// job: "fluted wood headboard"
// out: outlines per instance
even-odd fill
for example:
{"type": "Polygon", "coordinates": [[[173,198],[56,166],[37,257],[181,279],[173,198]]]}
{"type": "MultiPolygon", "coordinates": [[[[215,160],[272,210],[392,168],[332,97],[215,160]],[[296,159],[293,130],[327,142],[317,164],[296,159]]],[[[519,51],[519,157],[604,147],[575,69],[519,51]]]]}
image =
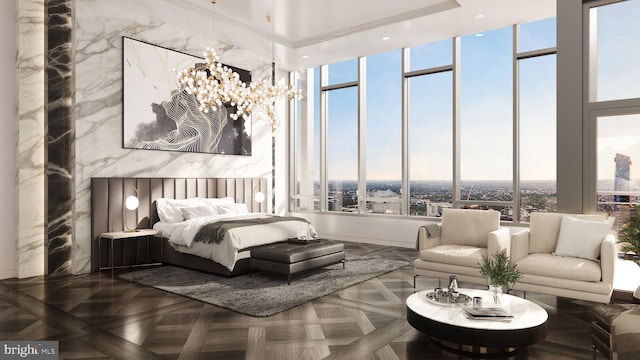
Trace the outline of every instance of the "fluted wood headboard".
{"type": "MultiPolygon", "coordinates": [[[[131,227],[135,223],[137,228],[151,228],[158,220],[155,201],[160,198],[169,198],[182,199],[196,197],[233,197],[238,203],[245,203],[251,212],[267,212],[267,202],[258,203],[254,200],[254,196],[258,191],[267,194],[267,180],[263,178],[154,178],[94,177],[91,184],[92,259],[96,259],[98,255],[98,238],[100,233],[123,230],[125,226],[124,221],[131,227]],[[123,206],[125,198],[130,195],[137,193],[139,205],[135,211],[127,211],[123,218],[123,206]]],[[[98,271],[98,265],[96,261],[92,261],[92,271],[98,271]]]]}

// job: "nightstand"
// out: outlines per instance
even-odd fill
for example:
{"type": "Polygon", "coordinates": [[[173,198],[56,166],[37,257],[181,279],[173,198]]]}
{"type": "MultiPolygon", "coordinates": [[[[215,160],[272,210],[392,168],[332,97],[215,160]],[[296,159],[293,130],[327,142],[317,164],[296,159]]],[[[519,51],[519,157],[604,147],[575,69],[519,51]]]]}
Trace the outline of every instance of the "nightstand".
{"type": "Polygon", "coordinates": [[[141,238],[146,238],[147,252],[147,262],[145,265],[150,265],[150,238],[161,233],[160,232],[152,229],[141,229],[134,231],[121,231],[102,233],[100,234],[98,244],[98,271],[105,269],[111,269],[112,275],[113,277],[114,267],[114,245],[115,241],[137,240],[141,238]],[[106,239],[110,240],[110,244],[109,248],[111,260],[111,267],[101,267],[101,256],[100,252],[102,239],[106,239]]]}

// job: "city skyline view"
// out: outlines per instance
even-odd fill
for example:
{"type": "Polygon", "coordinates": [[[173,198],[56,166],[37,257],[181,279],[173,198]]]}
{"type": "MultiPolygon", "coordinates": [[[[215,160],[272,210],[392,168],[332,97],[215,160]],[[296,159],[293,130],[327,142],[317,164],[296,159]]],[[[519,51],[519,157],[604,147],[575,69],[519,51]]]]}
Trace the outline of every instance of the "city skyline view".
{"type": "MultiPolygon", "coordinates": [[[[452,182],[443,181],[414,181],[410,183],[409,204],[409,216],[417,216],[440,217],[443,208],[453,208],[452,182]]],[[[461,184],[460,200],[483,201],[483,205],[472,204],[462,205],[463,208],[492,209],[502,212],[502,221],[512,221],[513,207],[503,203],[513,201],[512,183],[503,181],[474,181],[461,184]]],[[[556,182],[552,180],[540,181],[523,181],[520,185],[520,207],[521,221],[527,222],[531,212],[557,212],[557,193],[556,182]]],[[[367,183],[366,208],[362,212],[398,215],[401,211],[402,184],[398,181],[371,181],[367,183]]],[[[358,212],[359,196],[357,181],[330,181],[328,185],[328,211],[358,212]]],[[[627,193],[636,195],[626,196],[604,194],[598,195],[599,210],[613,216],[619,217],[622,207],[627,214],[629,207],[640,203],[640,196],[637,189],[630,188],[627,193]]],[[[608,179],[599,181],[599,188],[606,192],[616,190],[616,179],[608,179]]],[[[319,184],[315,183],[315,195],[318,196],[320,192],[319,184]]]]}
{"type": "MultiPolygon", "coordinates": [[[[453,187],[451,182],[443,181],[412,181],[409,185],[409,216],[440,217],[443,208],[453,208],[453,187]]],[[[460,200],[466,200],[486,202],[486,205],[463,205],[462,208],[492,209],[501,211],[503,220],[512,221],[513,207],[503,203],[513,201],[512,184],[508,182],[492,181],[474,181],[463,184],[460,189],[460,200]],[[490,202],[504,202],[494,204],[490,202]]],[[[367,183],[366,199],[366,208],[361,212],[393,215],[401,214],[402,185],[400,181],[371,181],[367,183]]],[[[556,185],[554,180],[524,182],[520,189],[521,213],[521,221],[528,221],[528,214],[535,211],[550,212],[556,211],[556,185]]],[[[358,208],[360,199],[357,181],[330,181],[328,185],[328,211],[359,212],[358,208]]],[[[319,184],[315,183],[315,196],[320,194],[319,184]]]]}
{"type": "MultiPolygon", "coordinates": [[[[313,131],[298,146],[305,151],[303,166],[296,168],[297,193],[303,198],[318,194],[321,171],[327,188],[328,211],[407,213],[399,208],[405,195],[412,205],[424,201],[452,203],[455,178],[459,206],[480,205],[501,210],[517,207],[521,215],[529,211],[555,211],[557,199],[556,190],[559,150],[563,148],[563,139],[558,137],[557,94],[556,18],[549,18],[408,48],[370,55],[313,69],[313,131]],[[357,180],[367,189],[366,200],[358,193],[357,180]],[[401,181],[407,181],[410,187],[401,195],[401,181]],[[520,189],[519,194],[513,194],[514,184],[520,189]]],[[[575,184],[590,195],[588,209],[607,210],[616,200],[614,192],[628,192],[630,204],[637,204],[640,191],[640,109],[614,105],[612,111],[600,104],[640,97],[640,70],[630,59],[640,59],[640,47],[630,45],[640,40],[640,0],[632,0],[593,7],[588,14],[593,37],[584,56],[590,58],[589,101],[583,115],[581,130],[584,134],[581,162],[576,168],[592,178],[575,184]],[[628,175],[623,186],[615,187],[617,154],[628,156],[628,175]]]]}

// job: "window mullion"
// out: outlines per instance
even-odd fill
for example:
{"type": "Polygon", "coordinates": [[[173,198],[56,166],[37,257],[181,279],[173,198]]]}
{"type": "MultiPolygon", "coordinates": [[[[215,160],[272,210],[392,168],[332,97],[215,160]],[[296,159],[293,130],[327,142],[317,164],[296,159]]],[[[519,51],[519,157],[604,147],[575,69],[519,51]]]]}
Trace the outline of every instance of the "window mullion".
{"type": "Polygon", "coordinates": [[[453,208],[459,207],[460,197],[460,113],[460,90],[461,86],[460,75],[461,62],[460,57],[461,51],[461,41],[460,37],[455,37],[453,40],[453,95],[453,133],[453,169],[452,180],[453,178],[452,197],[453,208]]]}
{"type": "MultiPolygon", "coordinates": [[[[320,99],[320,211],[325,213],[328,209],[328,190],[327,167],[327,113],[328,109],[327,98],[327,90],[321,90],[320,99]]],[[[320,68],[320,77],[321,81],[320,86],[321,88],[327,84],[328,74],[328,65],[322,65],[320,68]]]]}
{"type": "Polygon", "coordinates": [[[402,176],[401,195],[402,202],[401,211],[401,215],[410,216],[410,179],[409,156],[409,79],[404,75],[409,71],[410,65],[410,48],[403,48],[401,56],[402,65],[401,74],[402,88],[401,101],[402,105],[401,114],[401,118],[402,125],[401,134],[402,168],[401,172],[402,176]]]}
{"type": "Polygon", "coordinates": [[[366,175],[366,57],[360,57],[358,60],[358,122],[358,213],[362,214],[366,212],[366,201],[367,195],[366,182],[367,184],[366,175]]]}
{"type": "Polygon", "coordinates": [[[512,221],[519,224],[521,218],[520,213],[520,150],[520,88],[519,65],[518,55],[520,47],[520,26],[516,24],[513,28],[513,101],[513,173],[512,208],[513,212],[512,221]]]}

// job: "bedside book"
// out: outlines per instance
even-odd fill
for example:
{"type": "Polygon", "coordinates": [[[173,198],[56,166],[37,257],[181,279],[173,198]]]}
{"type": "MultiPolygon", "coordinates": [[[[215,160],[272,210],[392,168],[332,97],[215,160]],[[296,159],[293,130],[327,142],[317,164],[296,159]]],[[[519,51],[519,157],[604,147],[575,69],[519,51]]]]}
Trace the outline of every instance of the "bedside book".
{"type": "Polygon", "coordinates": [[[513,318],[513,315],[502,308],[492,307],[487,308],[464,308],[465,312],[472,318],[484,319],[507,318],[513,318]]]}

